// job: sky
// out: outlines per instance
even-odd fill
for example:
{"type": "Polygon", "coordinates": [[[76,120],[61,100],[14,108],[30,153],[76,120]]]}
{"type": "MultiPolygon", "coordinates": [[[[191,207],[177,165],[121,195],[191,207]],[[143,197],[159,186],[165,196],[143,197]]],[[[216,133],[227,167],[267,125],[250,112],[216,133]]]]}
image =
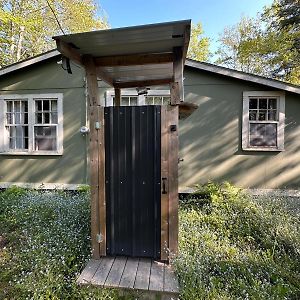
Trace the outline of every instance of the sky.
{"type": "Polygon", "coordinates": [[[255,17],[257,13],[262,11],[263,7],[271,4],[274,0],[171,0],[98,0],[100,6],[108,16],[108,20],[111,28],[139,25],[187,19],[192,19],[193,23],[201,22],[204,30],[204,35],[210,37],[211,41],[211,51],[217,51],[217,41],[218,37],[225,27],[233,25],[237,23],[243,15],[246,16],[255,17]]]}

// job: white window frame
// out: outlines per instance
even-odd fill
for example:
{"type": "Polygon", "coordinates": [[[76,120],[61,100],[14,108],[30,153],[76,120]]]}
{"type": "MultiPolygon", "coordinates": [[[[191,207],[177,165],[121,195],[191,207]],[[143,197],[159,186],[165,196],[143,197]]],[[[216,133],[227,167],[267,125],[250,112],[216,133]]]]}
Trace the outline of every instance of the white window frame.
{"type": "Polygon", "coordinates": [[[285,116],[285,93],[278,91],[244,91],[243,94],[243,109],[242,132],[242,150],[249,151],[284,151],[284,138],[285,116]],[[265,121],[265,123],[278,123],[277,132],[277,146],[258,147],[254,146],[250,146],[249,113],[249,98],[253,97],[261,98],[264,97],[270,98],[271,97],[277,98],[278,121],[265,121]]]}
{"type": "Polygon", "coordinates": [[[46,93],[44,94],[12,94],[0,95],[0,155],[63,155],[63,93],[46,93]],[[53,151],[45,150],[34,150],[34,136],[35,114],[35,109],[34,100],[36,99],[40,100],[45,99],[53,99],[57,99],[57,112],[58,116],[57,135],[57,150],[53,151]],[[22,100],[28,101],[28,138],[29,136],[28,145],[28,151],[17,151],[14,149],[9,149],[9,146],[7,142],[7,130],[5,129],[6,119],[6,113],[7,107],[5,101],[9,100],[22,100]]]}
{"type": "MultiPolygon", "coordinates": [[[[121,97],[124,96],[137,96],[138,98],[137,104],[138,106],[145,105],[145,97],[148,96],[170,96],[170,90],[149,90],[147,94],[148,95],[138,95],[138,94],[136,90],[122,90],[121,93],[121,97]]],[[[105,106],[113,106],[113,98],[115,95],[114,89],[106,92],[105,106]]]]}

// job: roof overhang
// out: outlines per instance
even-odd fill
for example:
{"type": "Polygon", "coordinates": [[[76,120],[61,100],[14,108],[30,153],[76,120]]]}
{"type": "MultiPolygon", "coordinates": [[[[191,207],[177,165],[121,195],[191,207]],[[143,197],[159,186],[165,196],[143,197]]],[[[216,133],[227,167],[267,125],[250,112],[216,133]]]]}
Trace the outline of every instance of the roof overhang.
{"type": "Polygon", "coordinates": [[[166,84],[174,82],[174,62],[180,57],[183,66],[189,43],[191,24],[190,20],[179,21],[105,30],[58,36],[54,37],[56,41],[58,50],[66,57],[83,66],[84,62],[86,56],[92,57],[97,71],[97,76],[110,85],[116,88],[125,88],[166,84]]]}

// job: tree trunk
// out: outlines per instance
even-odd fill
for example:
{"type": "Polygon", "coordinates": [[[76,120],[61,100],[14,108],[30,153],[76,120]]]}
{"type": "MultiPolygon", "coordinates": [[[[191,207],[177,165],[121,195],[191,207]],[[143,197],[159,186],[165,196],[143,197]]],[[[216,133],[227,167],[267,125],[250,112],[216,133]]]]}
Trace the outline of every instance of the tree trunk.
{"type": "Polygon", "coordinates": [[[21,58],[22,44],[23,44],[24,36],[25,26],[20,26],[20,30],[18,42],[17,47],[16,61],[17,60],[18,62],[21,58]]]}

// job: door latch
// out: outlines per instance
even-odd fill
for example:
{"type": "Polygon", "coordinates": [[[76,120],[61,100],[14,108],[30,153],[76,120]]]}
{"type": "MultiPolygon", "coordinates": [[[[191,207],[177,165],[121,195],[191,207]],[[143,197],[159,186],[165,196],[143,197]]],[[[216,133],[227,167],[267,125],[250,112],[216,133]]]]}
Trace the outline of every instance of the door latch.
{"type": "Polygon", "coordinates": [[[167,179],[168,178],[164,177],[162,179],[162,194],[167,194],[167,179]]]}

